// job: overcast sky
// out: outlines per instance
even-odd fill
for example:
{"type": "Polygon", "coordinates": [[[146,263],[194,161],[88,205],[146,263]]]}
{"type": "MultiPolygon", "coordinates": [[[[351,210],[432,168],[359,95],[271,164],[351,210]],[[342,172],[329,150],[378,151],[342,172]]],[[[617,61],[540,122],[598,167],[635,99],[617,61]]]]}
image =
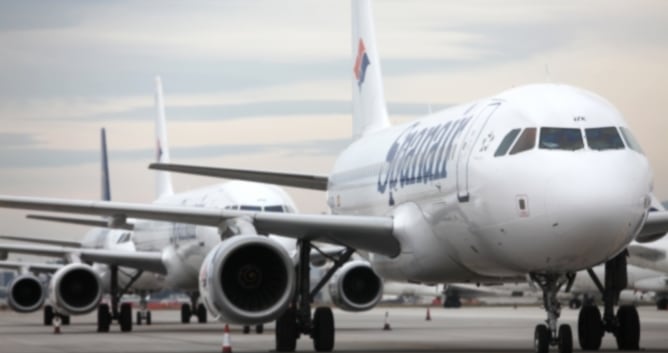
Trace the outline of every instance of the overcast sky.
{"type": "MultiPolygon", "coordinates": [[[[153,157],[153,78],[159,74],[163,79],[171,154],[173,162],[327,174],[336,155],[350,140],[350,79],[352,68],[350,49],[350,2],[345,0],[295,1],[242,0],[216,1],[0,1],[0,193],[9,194],[94,199],[99,198],[99,127],[108,128],[113,199],[146,203],[153,199],[152,173],[146,167],[153,157]]],[[[668,200],[668,163],[663,153],[668,149],[668,109],[664,103],[668,97],[668,1],[421,1],[379,0],[374,2],[377,32],[390,114],[396,121],[411,119],[435,109],[463,103],[523,84],[548,81],[568,83],[597,92],[619,107],[650,158],[655,174],[656,194],[668,200]]],[[[55,235],[72,239],[80,238],[86,228],[24,221],[25,212],[0,210],[1,232],[35,236],[55,235]]],[[[289,189],[304,212],[324,211],[324,194],[289,189]]],[[[175,176],[176,190],[216,183],[215,179],[175,176]]]]}

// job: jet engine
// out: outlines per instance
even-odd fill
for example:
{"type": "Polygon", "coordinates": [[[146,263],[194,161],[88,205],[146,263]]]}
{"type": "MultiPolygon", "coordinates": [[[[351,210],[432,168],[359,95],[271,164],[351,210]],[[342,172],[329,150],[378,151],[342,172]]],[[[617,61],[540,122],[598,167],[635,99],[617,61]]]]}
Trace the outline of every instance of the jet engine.
{"type": "Polygon", "coordinates": [[[207,308],[218,320],[233,324],[252,325],[272,321],[282,314],[291,302],[295,288],[295,265],[285,249],[275,241],[261,236],[240,235],[224,240],[207,255],[200,270],[199,288],[202,299],[207,308]]]}
{"type": "Polygon", "coordinates": [[[76,263],[67,265],[56,272],[52,277],[49,292],[51,301],[57,308],[65,313],[74,315],[85,314],[90,312],[97,308],[102,296],[102,282],[99,275],[89,266],[81,263],[76,263]]]}
{"type": "Polygon", "coordinates": [[[7,302],[10,308],[19,313],[29,313],[39,310],[43,304],[46,298],[46,291],[42,282],[35,276],[28,274],[17,276],[11,283],[8,289],[7,302]]]}
{"type": "Polygon", "coordinates": [[[333,302],[338,307],[343,310],[350,311],[364,311],[372,309],[381,300],[383,292],[383,284],[382,280],[374,271],[368,262],[359,260],[349,262],[342,266],[334,275],[329,283],[329,292],[333,302]]]}

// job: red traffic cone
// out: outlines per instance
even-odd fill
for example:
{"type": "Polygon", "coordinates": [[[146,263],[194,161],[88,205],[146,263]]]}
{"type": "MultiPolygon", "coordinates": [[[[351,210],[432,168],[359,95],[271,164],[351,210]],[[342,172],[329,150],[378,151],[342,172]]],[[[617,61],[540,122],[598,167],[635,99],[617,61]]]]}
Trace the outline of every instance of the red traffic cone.
{"type": "Polygon", "coordinates": [[[386,311],[385,315],[384,324],[383,330],[387,331],[391,330],[391,328],[389,322],[389,312],[386,311]]]}
{"type": "Polygon", "coordinates": [[[427,307],[425,320],[427,321],[431,321],[430,309],[431,308],[427,307]]]}
{"type": "Polygon", "coordinates": [[[225,324],[223,337],[222,344],[222,353],[232,353],[232,349],[230,341],[229,332],[229,328],[228,324],[225,324]]]}
{"type": "Polygon", "coordinates": [[[54,334],[60,334],[61,332],[60,328],[61,324],[61,318],[59,315],[55,315],[53,318],[53,322],[54,334]]]}

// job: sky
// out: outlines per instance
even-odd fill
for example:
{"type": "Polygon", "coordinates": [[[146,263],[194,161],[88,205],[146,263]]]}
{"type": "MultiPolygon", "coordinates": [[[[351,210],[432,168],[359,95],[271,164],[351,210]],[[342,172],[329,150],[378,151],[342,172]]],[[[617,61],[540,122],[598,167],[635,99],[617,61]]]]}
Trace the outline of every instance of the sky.
{"type": "MultiPolygon", "coordinates": [[[[327,174],[339,152],[351,141],[351,73],[350,2],[345,0],[295,1],[243,0],[211,1],[105,1],[85,0],[41,1],[0,1],[0,194],[99,199],[99,128],[107,128],[113,200],[146,203],[154,200],[153,173],[146,167],[154,159],[154,77],[163,77],[171,159],[177,163],[327,174]]],[[[620,110],[643,147],[654,170],[656,196],[668,200],[668,163],[663,153],[667,149],[668,115],[668,1],[558,1],[512,0],[508,1],[376,0],[374,6],[377,37],[389,113],[395,122],[411,120],[434,110],[472,101],[523,84],[547,81],[565,83],[591,90],[605,97],[620,110]]],[[[1,234],[79,239],[87,228],[24,220],[25,211],[0,210],[1,234]]],[[[287,189],[303,212],[322,212],[326,210],[324,193],[287,189]]],[[[221,182],[211,178],[174,175],[177,192],[221,182]]]]}

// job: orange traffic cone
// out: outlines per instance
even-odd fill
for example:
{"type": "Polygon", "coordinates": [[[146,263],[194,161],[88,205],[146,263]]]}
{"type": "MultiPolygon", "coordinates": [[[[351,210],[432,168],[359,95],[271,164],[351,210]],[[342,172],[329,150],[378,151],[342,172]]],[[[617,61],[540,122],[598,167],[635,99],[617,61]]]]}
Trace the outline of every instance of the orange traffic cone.
{"type": "Polygon", "coordinates": [[[431,321],[430,309],[431,308],[427,307],[426,316],[425,320],[427,321],[431,321]]]}
{"type": "Polygon", "coordinates": [[[53,318],[53,322],[54,334],[59,334],[61,333],[60,329],[61,323],[61,318],[59,315],[55,315],[53,318]]]}
{"type": "Polygon", "coordinates": [[[389,312],[386,311],[385,316],[384,325],[383,330],[387,331],[391,330],[391,328],[389,322],[389,312]]]}
{"type": "Polygon", "coordinates": [[[232,353],[232,349],[230,341],[229,332],[229,328],[228,324],[225,324],[223,337],[222,346],[222,353],[232,353]]]}

